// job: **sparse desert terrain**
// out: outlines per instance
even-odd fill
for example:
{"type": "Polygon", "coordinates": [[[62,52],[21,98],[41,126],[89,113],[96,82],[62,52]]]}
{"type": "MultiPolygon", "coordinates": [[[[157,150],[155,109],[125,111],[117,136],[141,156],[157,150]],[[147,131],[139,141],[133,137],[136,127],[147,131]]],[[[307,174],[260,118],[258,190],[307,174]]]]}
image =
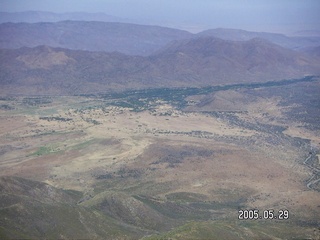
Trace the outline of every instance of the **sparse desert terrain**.
{"type": "Polygon", "coordinates": [[[202,239],[221,235],[229,239],[255,239],[300,238],[307,239],[319,237],[320,195],[319,170],[320,125],[319,102],[320,83],[318,77],[304,81],[291,82],[278,86],[233,87],[229,89],[192,92],[187,89],[147,90],[134,94],[85,95],[73,96],[2,96],[0,102],[0,174],[1,204],[0,231],[3,236],[15,238],[24,237],[40,237],[51,228],[49,238],[74,238],[70,230],[80,228],[79,236],[86,238],[102,238],[110,235],[114,239],[202,239]],[[273,209],[277,217],[279,210],[289,210],[289,219],[281,220],[276,219],[238,220],[240,209],[258,209],[262,217],[264,210],[273,209]],[[60,221],[68,211],[68,219],[60,221]],[[180,99],[174,98],[179,91],[180,99]]]}

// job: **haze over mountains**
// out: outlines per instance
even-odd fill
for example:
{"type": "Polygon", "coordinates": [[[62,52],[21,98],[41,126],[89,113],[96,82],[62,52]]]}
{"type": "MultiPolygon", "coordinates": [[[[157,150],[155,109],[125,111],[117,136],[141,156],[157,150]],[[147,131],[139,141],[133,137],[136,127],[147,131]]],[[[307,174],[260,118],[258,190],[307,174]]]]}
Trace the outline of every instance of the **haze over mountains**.
{"type": "Polygon", "coordinates": [[[41,45],[45,45],[79,50],[100,51],[104,51],[109,52],[116,51],[131,55],[148,55],[163,47],[171,41],[175,40],[208,36],[215,37],[227,40],[240,41],[244,41],[256,38],[263,38],[269,41],[284,47],[296,50],[302,50],[306,48],[320,46],[320,37],[310,36],[312,37],[290,37],[280,34],[257,32],[251,32],[242,30],[228,29],[213,29],[194,34],[186,31],[170,28],[146,25],[141,25],[125,23],[86,21],[63,21],[54,23],[45,22],[35,23],[6,23],[0,24],[0,48],[6,48],[33,47],[41,45]]]}
{"type": "Polygon", "coordinates": [[[80,21],[91,21],[114,22],[127,22],[132,20],[122,18],[105,14],[106,13],[96,13],[78,12],[56,13],[44,11],[27,11],[23,12],[0,12],[0,23],[12,22],[16,23],[23,22],[27,23],[48,22],[56,22],[69,20],[80,21]]]}
{"type": "Polygon", "coordinates": [[[25,46],[29,47],[33,47],[41,45],[46,45],[54,47],[60,47],[79,50],[100,51],[111,52],[116,51],[132,55],[148,55],[173,40],[181,39],[190,37],[193,35],[186,31],[161,27],[121,23],[90,22],[78,21],[65,21],[56,23],[36,23],[32,24],[26,23],[5,23],[0,25],[0,48],[17,48],[25,46]]]}
{"type": "MultiPolygon", "coordinates": [[[[53,22],[21,23],[0,23],[0,34],[1,62],[0,61],[2,93],[13,94],[34,94],[40,92],[44,94],[64,94],[87,93],[115,90],[161,87],[195,87],[243,82],[250,82],[269,81],[302,77],[309,75],[318,75],[320,71],[320,61],[316,50],[320,45],[320,38],[315,36],[307,37],[290,37],[280,34],[247,31],[232,29],[213,29],[194,34],[186,31],[164,27],[113,22],[83,21],[54,21],[65,18],[76,19],[101,19],[105,21],[109,19],[106,15],[88,14],[52,14],[40,12],[30,12],[16,15],[27,22],[29,14],[33,20],[49,19],[53,22]]],[[[2,20],[9,20],[14,14],[2,15],[2,20]]]]}
{"type": "Polygon", "coordinates": [[[249,40],[255,38],[262,38],[284,47],[296,50],[302,50],[307,47],[315,46],[319,46],[320,40],[320,35],[316,36],[314,32],[309,32],[310,36],[306,37],[306,35],[299,36],[293,37],[289,37],[285,35],[276,33],[258,32],[252,32],[243,30],[235,29],[227,29],[220,28],[216,29],[212,29],[201,32],[197,35],[204,36],[212,36],[228,40],[239,41],[244,41],[249,40]]]}

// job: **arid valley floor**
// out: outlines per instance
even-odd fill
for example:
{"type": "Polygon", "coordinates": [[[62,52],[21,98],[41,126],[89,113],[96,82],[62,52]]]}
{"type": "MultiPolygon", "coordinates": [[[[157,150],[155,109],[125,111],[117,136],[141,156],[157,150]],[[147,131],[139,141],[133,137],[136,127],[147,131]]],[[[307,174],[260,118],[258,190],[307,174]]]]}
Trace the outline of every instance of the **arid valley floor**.
{"type": "Polygon", "coordinates": [[[44,236],[51,238],[170,239],[214,239],[217,235],[224,239],[319,239],[320,233],[320,182],[319,148],[320,144],[320,82],[318,77],[299,81],[280,84],[262,84],[255,86],[233,86],[222,89],[150,89],[124,93],[70,96],[3,96],[0,101],[0,187],[1,191],[0,224],[0,238],[40,238],[44,236]],[[289,211],[289,219],[280,220],[276,219],[238,220],[240,209],[258,209],[261,215],[264,210],[273,209],[275,214],[284,209],[289,211]]]}

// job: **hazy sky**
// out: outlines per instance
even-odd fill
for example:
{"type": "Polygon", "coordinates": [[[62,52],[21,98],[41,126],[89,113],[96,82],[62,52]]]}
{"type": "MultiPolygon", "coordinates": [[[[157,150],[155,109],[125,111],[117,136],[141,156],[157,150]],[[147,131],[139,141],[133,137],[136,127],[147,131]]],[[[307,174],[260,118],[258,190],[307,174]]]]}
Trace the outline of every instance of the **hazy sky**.
{"type": "Polygon", "coordinates": [[[195,31],[210,28],[222,27],[261,31],[290,32],[301,30],[307,30],[320,29],[320,0],[214,0],[0,0],[0,11],[14,12],[21,11],[38,10],[56,12],[74,12],[78,11],[91,12],[103,12],[110,15],[139,20],[155,24],[193,29],[195,31]]]}

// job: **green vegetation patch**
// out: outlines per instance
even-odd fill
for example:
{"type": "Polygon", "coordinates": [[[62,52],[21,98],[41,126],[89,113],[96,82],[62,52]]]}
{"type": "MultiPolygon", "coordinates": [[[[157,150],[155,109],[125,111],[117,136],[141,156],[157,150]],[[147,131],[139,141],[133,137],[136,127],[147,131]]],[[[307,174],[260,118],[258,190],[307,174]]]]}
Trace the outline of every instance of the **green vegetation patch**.
{"type": "Polygon", "coordinates": [[[279,81],[272,81],[266,82],[231,84],[227,85],[211,86],[199,88],[190,87],[178,88],[158,88],[154,89],[132,90],[127,91],[118,93],[102,94],[96,95],[88,94],[90,95],[79,95],[86,97],[104,99],[107,105],[119,106],[120,107],[131,108],[133,112],[138,112],[146,110],[152,110],[156,105],[156,101],[160,100],[164,102],[172,105],[179,109],[182,109],[187,106],[188,102],[185,100],[188,96],[208,94],[214,92],[222,91],[239,89],[243,88],[247,89],[266,88],[272,87],[283,86],[294,84],[302,82],[308,82],[317,81],[317,78],[313,76],[308,76],[301,79],[287,79],[279,81]]]}
{"type": "Polygon", "coordinates": [[[30,155],[28,156],[39,156],[51,154],[55,153],[60,152],[60,150],[51,146],[40,146],[38,150],[30,155]]]}
{"type": "Polygon", "coordinates": [[[71,118],[57,117],[41,117],[38,119],[42,120],[53,121],[60,121],[65,122],[70,121],[73,119],[71,118]]]}
{"type": "Polygon", "coordinates": [[[171,193],[167,195],[166,196],[166,197],[168,201],[182,204],[187,205],[192,208],[201,211],[217,210],[226,209],[237,209],[243,207],[245,203],[245,199],[238,196],[237,198],[233,197],[234,198],[227,199],[224,201],[216,202],[218,201],[207,201],[208,197],[205,195],[196,193],[188,192],[178,192],[176,193],[171,193]]]}
{"type": "Polygon", "coordinates": [[[306,228],[293,224],[285,222],[248,221],[238,221],[216,220],[218,221],[196,222],[191,222],[177,228],[176,228],[169,232],[144,238],[147,240],[163,240],[167,239],[176,240],[187,240],[208,239],[212,240],[217,239],[227,239],[231,240],[236,239],[297,239],[315,239],[315,238],[312,228],[306,228]]]}
{"type": "Polygon", "coordinates": [[[22,104],[34,106],[40,105],[43,105],[52,103],[52,99],[49,97],[28,97],[24,98],[22,102],[24,103],[22,104]]]}
{"type": "Polygon", "coordinates": [[[171,201],[186,202],[192,202],[203,201],[207,199],[207,196],[203,194],[194,193],[190,192],[177,192],[175,193],[171,193],[166,195],[167,200],[171,201]]]}
{"type": "Polygon", "coordinates": [[[0,107],[1,110],[14,110],[14,107],[11,106],[7,104],[1,104],[0,107]]]}
{"type": "Polygon", "coordinates": [[[212,214],[209,211],[196,208],[188,204],[184,203],[180,203],[168,201],[164,201],[150,197],[147,196],[135,195],[134,198],[144,203],[153,209],[168,217],[173,219],[190,220],[206,220],[210,219],[212,214]]]}
{"type": "Polygon", "coordinates": [[[85,141],[81,143],[75,145],[71,148],[77,150],[85,148],[95,143],[97,143],[98,140],[96,139],[92,139],[85,141]]]}

